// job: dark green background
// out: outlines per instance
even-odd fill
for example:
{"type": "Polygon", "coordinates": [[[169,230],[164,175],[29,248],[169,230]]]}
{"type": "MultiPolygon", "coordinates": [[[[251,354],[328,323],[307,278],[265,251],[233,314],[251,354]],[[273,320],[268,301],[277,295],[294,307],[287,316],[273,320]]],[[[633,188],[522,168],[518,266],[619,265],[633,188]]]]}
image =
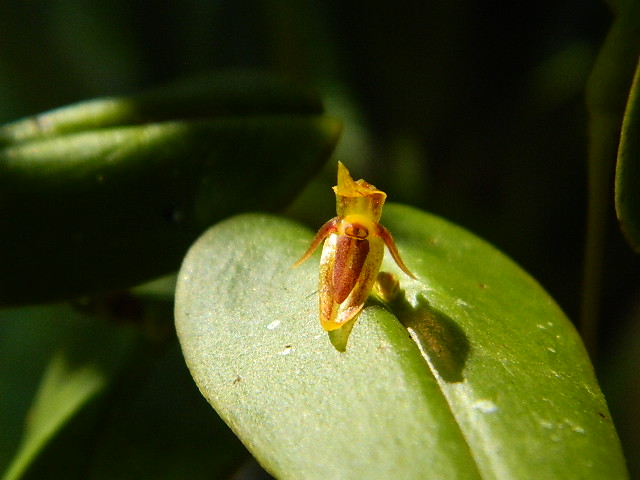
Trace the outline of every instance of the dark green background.
{"type": "MultiPolygon", "coordinates": [[[[349,0],[241,1],[232,0],[164,2],[135,1],[6,0],[0,4],[0,124],[90,97],[133,93],[182,76],[231,67],[269,69],[316,88],[324,98],[329,114],[344,118],[344,137],[334,158],[348,164],[355,178],[363,177],[387,192],[392,201],[409,203],[457,222],[500,248],[540,281],[576,324],[580,315],[582,264],[586,223],[587,115],[584,98],[586,80],[613,17],[604,3],[593,0],[523,2],[439,1],[354,2],[349,0]]],[[[595,366],[615,419],[627,453],[640,449],[638,406],[640,392],[634,383],[640,364],[638,357],[640,262],[622,238],[611,206],[604,263],[599,352],[595,366]]],[[[288,213],[316,227],[333,215],[329,185],[334,185],[333,165],[311,190],[288,213]]],[[[627,455],[632,472],[640,473],[635,455],[627,455]]]]}

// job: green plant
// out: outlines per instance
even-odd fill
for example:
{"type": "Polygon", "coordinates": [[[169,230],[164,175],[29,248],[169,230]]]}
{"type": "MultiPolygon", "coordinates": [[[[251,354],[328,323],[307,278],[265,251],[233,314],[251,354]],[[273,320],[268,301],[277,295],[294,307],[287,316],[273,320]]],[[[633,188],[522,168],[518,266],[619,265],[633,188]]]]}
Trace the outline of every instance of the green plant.
{"type": "MultiPolygon", "coordinates": [[[[223,2],[184,3],[178,11],[153,12],[184,20],[185,33],[166,32],[166,45],[180,45],[182,56],[203,69],[226,62],[208,63],[206,18],[219,18],[217,43],[245,60],[256,53],[239,51],[266,30],[268,59],[258,70],[223,70],[134,95],[101,97],[0,126],[0,262],[0,471],[8,478],[229,478],[253,458],[277,478],[624,478],[628,474],[613,421],[637,410],[624,408],[616,386],[633,365],[627,358],[610,360],[602,335],[622,317],[607,303],[607,206],[614,198],[625,235],[638,250],[638,73],[640,41],[636,0],[610,2],[616,17],[588,81],[590,210],[583,291],[574,285],[577,275],[562,260],[584,237],[558,225],[582,219],[574,204],[535,187],[542,177],[563,187],[580,180],[576,166],[543,177],[540,165],[547,152],[571,158],[571,145],[583,145],[579,112],[592,54],[585,44],[558,41],[549,60],[531,59],[525,87],[516,73],[481,68],[470,77],[461,74],[487,43],[472,34],[473,2],[435,6],[426,15],[405,1],[399,9],[375,1],[365,12],[347,2],[339,7],[368,47],[351,58],[370,89],[359,91],[371,123],[366,124],[347,87],[359,82],[345,80],[327,24],[331,9],[318,2],[267,2],[243,16],[223,2]],[[396,275],[401,284],[394,298],[370,297],[346,342],[321,330],[317,312],[317,254],[297,269],[290,268],[308,246],[313,230],[333,215],[331,188],[336,173],[331,155],[390,194],[381,223],[390,229],[404,260],[417,279],[408,278],[386,257],[381,269],[396,275]],[[264,28],[239,29],[242,40],[229,45],[241,18],[253,27],[264,17],[264,28]],[[493,94],[488,79],[506,79],[511,88],[493,94]],[[581,339],[563,311],[575,318],[582,302],[581,339]],[[613,399],[608,408],[594,372],[593,358],[599,378],[613,399]],[[495,189],[495,165],[501,165],[503,188],[495,189]],[[538,282],[482,235],[533,272],[538,282]],[[262,73],[265,65],[298,80],[262,73]],[[557,139],[547,132],[547,122],[560,132],[557,139]],[[510,103],[518,114],[501,118],[510,103]],[[301,85],[311,82],[321,95],[301,85]],[[367,64],[368,54],[381,61],[367,64]]],[[[85,35],[97,58],[110,63],[112,78],[129,79],[125,88],[97,82],[88,59],[75,41],[61,56],[79,77],[55,70],[49,94],[31,77],[16,39],[24,38],[20,23],[7,20],[29,5],[11,6],[0,18],[0,70],[13,73],[0,79],[0,87],[15,93],[0,105],[0,116],[11,118],[107,91],[129,90],[142,83],[141,65],[148,65],[117,22],[123,4],[66,9],[63,3],[42,12],[51,15],[57,40],[77,31],[69,12],[85,17],[85,35]]],[[[46,40],[47,29],[32,28],[31,44],[46,40]]],[[[630,291],[637,291],[636,277],[618,269],[630,291]]],[[[167,78],[186,73],[175,66],[161,70],[167,78]]],[[[483,58],[499,54],[504,46],[494,43],[483,58]]],[[[40,53],[37,64],[45,70],[50,59],[40,53]]],[[[164,68],[166,47],[155,61],[164,68]]]]}

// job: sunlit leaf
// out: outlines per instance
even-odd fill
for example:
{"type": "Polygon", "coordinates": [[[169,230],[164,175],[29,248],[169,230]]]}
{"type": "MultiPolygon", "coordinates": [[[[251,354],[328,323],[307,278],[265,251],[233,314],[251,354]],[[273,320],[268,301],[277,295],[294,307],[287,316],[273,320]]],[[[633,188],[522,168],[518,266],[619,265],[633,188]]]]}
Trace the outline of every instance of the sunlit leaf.
{"type": "Polygon", "coordinates": [[[345,353],[337,351],[319,325],[317,306],[317,266],[311,261],[291,271],[290,267],[310,241],[311,231],[283,219],[261,215],[244,215],[224,222],[206,232],[191,249],[180,272],[176,300],[176,323],[185,358],[202,393],[267,470],[279,478],[625,478],[625,469],[619,443],[604,400],[579,337],[562,312],[536,282],[497,250],[460,228],[438,218],[407,207],[389,205],[383,221],[393,234],[408,267],[420,278],[411,281],[388,258],[382,267],[398,276],[404,291],[389,307],[370,301],[352,330],[345,353]]]}
{"type": "Polygon", "coordinates": [[[323,113],[322,103],[318,95],[308,89],[284,80],[280,77],[262,72],[244,71],[223,71],[187,79],[127,97],[108,97],[91,100],[63,107],[11,123],[0,128],[0,146],[23,143],[71,133],[128,125],[138,125],[165,121],[219,119],[231,116],[266,115],[289,114],[314,115],[323,113]]]}

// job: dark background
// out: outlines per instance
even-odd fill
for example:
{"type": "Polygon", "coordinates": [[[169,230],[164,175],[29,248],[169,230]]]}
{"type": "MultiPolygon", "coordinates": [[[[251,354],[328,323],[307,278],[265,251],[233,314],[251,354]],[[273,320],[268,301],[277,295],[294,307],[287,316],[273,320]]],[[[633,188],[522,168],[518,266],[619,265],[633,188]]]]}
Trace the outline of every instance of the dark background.
{"type": "MultiPolygon", "coordinates": [[[[132,93],[184,76],[225,68],[257,68],[275,71],[316,88],[324,97],[329,114],[345,119],[344,136],[334,158],[348,164],[356,178],[362,177],[386,190],[391,201],[407,202],[445,217],[479,234],[516,260],[544,286],[574,322],[579,323],[586,214],[587,116],[584,98],[585,82],[613,17],[603,2],[592,0],[520,2],[464,0],[408,1],[299,0],[290,2],[247,0],[158,2],[136,1],[8,0],[0,4],[0,119],[1,123],[91,97],[132,93]]],[[[640,473],[631,453],[640,449],[637,375],[639,368],[640,262],[621,237],[611,208],[605,262],[598,356],[593,360],[634,471],[640,473]]],[[[291,212],[315,228],[328,217],[323,209],[299,206],[291,212]]]]}

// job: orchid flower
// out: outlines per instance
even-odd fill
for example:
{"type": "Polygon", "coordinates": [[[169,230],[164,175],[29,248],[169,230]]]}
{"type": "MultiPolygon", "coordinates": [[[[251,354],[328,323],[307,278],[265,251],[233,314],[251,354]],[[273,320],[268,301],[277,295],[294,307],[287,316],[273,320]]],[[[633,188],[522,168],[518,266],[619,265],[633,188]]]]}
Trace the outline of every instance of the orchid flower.
{"type": "Polygon", "coordinates": [[[415,279],[415,275],[408,269],[401,258],[390,232],[379,223],[386,194],[363,180],[354,181],[346,167],[338,161],[338,184],[333,189],[335,193],[337,216],[325,223],[318,231],[309,248],[292,267],[296,267],[309,258],[322,241],[324,243],[320,264],[319,285],[319,313],[321,326],[327,331],[335,330],[357,317],[376,281],[384,253],[384,245],[386,245],[393,259],[403,272],[415,279]]]}

